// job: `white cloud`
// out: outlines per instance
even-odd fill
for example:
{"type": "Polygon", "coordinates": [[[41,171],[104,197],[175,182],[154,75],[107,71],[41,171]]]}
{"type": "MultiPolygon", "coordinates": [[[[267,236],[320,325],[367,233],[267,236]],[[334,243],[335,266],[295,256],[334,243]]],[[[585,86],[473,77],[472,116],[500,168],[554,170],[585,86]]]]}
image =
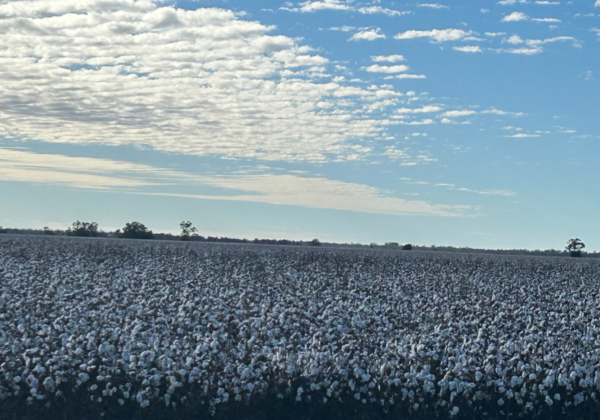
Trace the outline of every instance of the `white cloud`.
{"type": "Polygon", "coordinates": [[[527,0],[503,0],[498,2],[499,5],[513,5],[517,3],[527,3],[527,0]]]}
{"type": "Polygon", "coordinates": [[[453,111],[448,111],[443,113],[442,116],[445,117],[459,117],[471,115],[476,114],[476,111],[468,110],[451,110],[453,111]]]}
{"type": "Polygon", "coordinates": [[[535,1],[535,4],[542,5],[560,5],[560,2],[556,1],[552,1],[542,0],[543,1],[537,0],[539,1],[535,1]]]}
{"type": "Polygon", "coordinates": [[[385,14],[389,16],[400,16],[410,14],[410,11],[399,11],[390,9],[377,5],[361,7],[357,8],[351,5],[352,1],[328,0],[321,0],[317,1],[307,1],[298,3],[296,7],[289,3],[279,9],[292,12],[311,13],[319,11],[330,10],[351,11],[358,12],[362,14],[385,14]]]}
{"type": "Polygon", "coordinates": [[[439,106],[435,105],[426,105],[422,107],[414,109],[408,108],[401,108],[397,110],[397,113],[401,114],[414,113],[427,113],[438,112],[442,110],[443,108],[439,106]]]}
{"type": "Polygon", "coordinates": [[[520,36],[516,35],[512,35],[512,36],[505,40],[505,42],[512,44],[519,44],[524,43],[523,39],[520,36]]]}
{"type": "Polygon", "coordinates": [[[126,145],[185,154],[292,161],[301,160],[321,162],[333,159],[348,159],[358,153],[351,145],[353,141],[381,137],[386,118],[371,116],[361,105],[379,100],[374,92],[339,81],[323,83],[329,64],[327,59],[289,37],[270,34],[274,27],[242,19],[231,11],[214,8],[183,10],[146,1],[63,0],[59,1],[13,1],[1,4],[2,49],[0,63],[0,136],[60,143],[126,145]],[[321,103],[332,104],[331,110],[320,108],[321,103]]]}
{"type": "Polygon", "coordinates": [[[540,135],[538,134],[533,134],[520,133],[516,134],[507,136],[504,137],[513,138],[531,138],[540,137],[540,135]]]}
{"type": "Polygon", "coordinates": [[[517,12],[515,11],[506,16],[501,20],[504,22],[511,22],[527,20],[530,18],[525,14],[521,12],[517,12]]]}
{"type": "Polygon", "coordinates": [[[487,36],[494,37],[499,36],[503,36],[507,34],[504,32],[495,33],[489,32],[485,32],[486,37],[487,36]]]}
{"type": "MultiPolygon", "coordinates": [[[[207,176],[168,170],[145,165],[113,160],[42,154],[0,148],[0,174],[3,180],[37,183],[87,189],[106,189],[129,193],[165,196],[175,196],[204,199],[242,201],[372,213],[400,215],[457,216],[468,210],[468,206],[458,206],[436,205],[423,201],[407,200],[394,197],[390,192],[366,185],[327,179],[305,177],[288,174],[280,175],[269,174],[215,175],[207,176]],[[171,193],[173,185],[184,185],[190,189],[205,186],[215,187],[222,190],[222,195],[176,194],[171,193]]],[[[414,164],[436,160],[426,155],[411,157],[407,154],[401,158],[414,164]]]]}
{"type": "Polygon", "coordinates": [[[398,39],[410,39],[426,37],[431,39],[437,42],[452,41],[459,40],[471,34],[471,31],[467,32],[459,29],[447,29],[441,30],[436,29],[427,31],[411,30],[398,34],[393,38],[398,39]]]}
{"type": "Polygon", "coordinates": [[[381,30],[379,29],[373,29],[371,30],[366,30],[358,32],[353,35],[347,40],[350,41],[356,41],[363,40],[372,41],[376,39],[385,38],[387,37],[379,31],[381,30]]]}
{"type": "Polygon", "coordinates": [[[330,30],[332,31],[336,31],[349,32],[355,30],[356,28],[352,26],[342,26],[340,27],[331,27],[330,30]]]}
{"type": "Polygon", "coordinates": [[[397,74],[399,75],[390,76],[386,76],[385,79],[425,79],[426,77],[425,75],[409,74],[397,74]]]}
{"type": "Polygon", "coordinates": [[[541,53],[544,50],[540,47],[534,47],[530,48],[524,48],[512,49],[508,49],[500,50],[503,52],[514,54],[529,55],[533,55],[541,53]]]}
{"type": "Polygon", "coordinates": [[[554,42],[565,41],[577,41],[577,39],[572,37],[564,36],[559,36],[561,37],[547,38],[549,39],[539,40],[529,39],[526,41],[527,45],[536,45],[554,42]]]}
{"type": "Polygon", "coordinates": [[[519,112],[511,112],[500,110],[493,108],[489,110],[486,110],[480,112],[483,114],[488,114],[505,115],[522,116],[526,114],[519,112]]]}
{"type": "Polygon", "coordinates": [[[393,63],[398,62],[405,61],[405,58],[401,55],[390,55],[386,56],[371,56],[372,61],[377,62],[391,62],[393,63]]]}
{"type": "Polygon", "coordinates": [[[435,3],[425,3],[421,4],[417,4],[418,7],[423,7],[435,9],[450,9],[448,6],[435,3]]]}
{"type": "Polygon", "coordinates": [[[417,121],[412,121],[408,122],[404,121],[400,121],[399,123],[405,125],[425,125],[436,124],[434,123],[436,122],[431,119],[423,119],[425,120],[417,121]]]}
{"type": "Polygon", "coordinates": [[[353,8],[346,4],[338,0],[323,0],[321,1],[306,1],[299,4],[300,8],[283,8],[284,10],[295,11],[306,13],[325,10],[353,10],[353,8]]]}
{"type": "Polygon", "coordinates": [[[561,21],[560,19],[552,18],[533,18],[530,20],[538,22],[546,22],[557,23],[561,23],[561,21]]]}
{"type": "Polygon", "coordinates": [[[596,7],[600,7],[600,0],[596,0],[595,4],[593,5],[596,7]]]}
{"type": "Polygon", "coordinates": [[[478,46],[466,46],[458,47],[454,46],[453,49],[458,51],[471,53],[475,53],[482,52],[482,49],[478,46]]]}
{"type": "Polygon", "coordinates": [[[400,16],[410,14],[412,13],[409,11],[401,11],[384,8],[380,6],[371,6],[367,7],[363,7],[356,9],[359,13],[364,14],[385,14],[389,16],[400,16]]]}
{"type": "Polygon", "coordinates": [[[516,194],[512,191],[506,190],[477,190],[466,188],[458,188],[457,191],[461,191],[468,192],[485,195],[495,195],[508,196],[512,196],[516,194]]]}
{"type": "Polygon", "coordinates": [[[367,67],[363,67],[364,70],[368,72],[377,73],[397,73],[404,72],[410,69],[409,68],[409,67],[405,65],[385,66],[375,64],[367,67]]]}

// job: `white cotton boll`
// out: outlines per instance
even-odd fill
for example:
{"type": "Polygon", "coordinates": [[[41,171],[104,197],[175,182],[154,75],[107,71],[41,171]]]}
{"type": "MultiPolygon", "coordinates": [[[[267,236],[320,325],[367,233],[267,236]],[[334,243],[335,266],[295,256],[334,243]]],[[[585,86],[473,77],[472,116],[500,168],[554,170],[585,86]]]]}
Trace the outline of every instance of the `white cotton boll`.
{"type": "Polygon", "coordinates": [[[556,393],[553,398],[555,399],[553,400],[560,401],[561,399],[561,398],[560,394],[556,393]]]}
{"type": "Polygon", "coordinates": [[[553,404],[553,403],[552,399],[548,396],[546,396],[545,399],[545,401],[548,406],[552,406],[553,404]]]}
{"type": "Polygon", "coordinates": [[[498,405],[500,406],[504,405],[504,401],[501,397],[497,402],[498,405]]]}
{"type": "Polygon", "coordinates": [[[529,376],[529,380],[531,381],[535,381],[537,379],[537,375],[535,373],[531,373],[529,376]]]}
{"type": "Polygon", "coordinates": [[[415,411],[419,409],[420,405],[418,403],[414,403],[413,407],[413,411],[414,409],[415,411]]]}
{"type": "Polygon", "coordinates": [[[358,402],[361,398],[361,397],[360,393],[356,393],[355,392],[354,397],[358,402]]]}
{"type": "Polygon", "coordinates": [[[118,404],[121,406],[123,406],[125,402],[123,399],[118,399],[118,404]]]}
{"type": "Polygon", "coordinates": [[[453,417],[457,415],[459,411],[459,407],[455,406],[454,406],[450,412],[450,415],[453,417]]]}

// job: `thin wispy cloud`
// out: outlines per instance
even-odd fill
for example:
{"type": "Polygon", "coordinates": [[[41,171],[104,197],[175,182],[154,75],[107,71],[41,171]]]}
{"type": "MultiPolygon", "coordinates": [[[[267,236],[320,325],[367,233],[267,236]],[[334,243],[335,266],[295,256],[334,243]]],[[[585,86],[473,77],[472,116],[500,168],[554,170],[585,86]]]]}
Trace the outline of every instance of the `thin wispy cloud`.
{"type": "Polygon", "coordinates": [[[422,7],[434,9],[450,9],[448,6],[436,3],[420,3],[422,4],[417,4],[418,7],[422,7]]]}
{"type": "MultiPolygon", "coordinates": [[[[402,215],[457,216],[468,210],[469,206],[445,205],[435,205],[425,201],[407,200],[395,197],[389,191],[361,184],[332,180],[320,177],[305,177],[288,174],[277,175],[273,174],[223,175],[204,176],[145,165],[107,159],[87,158],[48,154],[42,154],[0,148],[0,174],[3,180],[62,186],[72,188],[110,190],[122,193],[185,197],[201,199],[241,201],[360,212],[402,215]],[[221,189],[222,194],[180,194],[171,192],[173,185],[184,184],[188,190],[194,187],[211,187],[221,189]]],[[[415,158],[405,155],[405,160],[414,162],[415,158]]]]}

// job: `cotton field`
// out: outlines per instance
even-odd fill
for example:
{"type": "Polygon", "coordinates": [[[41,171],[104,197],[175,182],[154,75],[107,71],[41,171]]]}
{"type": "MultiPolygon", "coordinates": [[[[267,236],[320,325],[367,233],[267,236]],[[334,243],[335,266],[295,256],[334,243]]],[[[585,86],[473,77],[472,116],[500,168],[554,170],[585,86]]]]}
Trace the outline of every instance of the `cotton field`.
{"type": "Polygon", "coordinates": [[[0,241],[0,418],[43,418],[61,412],[61,418],[213,418],[217,419],[284,418],[439,418],[589,418],[600,413],[600,261],[589,259],[510,257],[363,250],[365,251],[140,241],[5,236],[0,241]]]}

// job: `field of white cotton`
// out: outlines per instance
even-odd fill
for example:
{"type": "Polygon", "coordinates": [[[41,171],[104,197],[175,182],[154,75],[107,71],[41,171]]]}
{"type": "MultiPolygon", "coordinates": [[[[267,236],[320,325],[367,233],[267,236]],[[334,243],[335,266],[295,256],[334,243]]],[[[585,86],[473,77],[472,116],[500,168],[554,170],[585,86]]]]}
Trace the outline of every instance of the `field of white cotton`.
{"type": "Polygon", "coordinates": [[[21,236],[0,237],[0,419],[280,419],[373,419],[598,418],[600,402],[600,260],[365,250],[326,249],[21,236]]]}

